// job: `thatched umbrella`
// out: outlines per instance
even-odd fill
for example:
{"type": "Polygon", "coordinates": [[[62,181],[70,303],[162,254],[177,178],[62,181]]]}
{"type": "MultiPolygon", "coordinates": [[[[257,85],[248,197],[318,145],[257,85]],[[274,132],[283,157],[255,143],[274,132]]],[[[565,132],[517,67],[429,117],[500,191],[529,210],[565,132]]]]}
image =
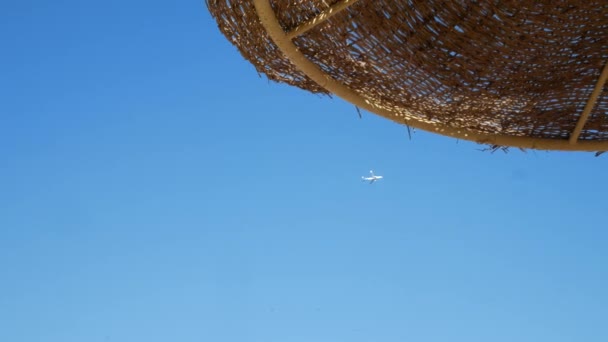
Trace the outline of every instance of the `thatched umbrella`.
{"type": "Polygon", "coordinates": [[[289,84],[314,93],[334,94],[364,109],[399,123],[453,137],[490,145],[555,150],[603,151],[608,150],[608,11],[608,0],[540,0],[491,0],[483,1],[461,0],[446,1],[430,0],[207,0],[207,5],[220,30],[259,71],[272,80],[289,84]]]}

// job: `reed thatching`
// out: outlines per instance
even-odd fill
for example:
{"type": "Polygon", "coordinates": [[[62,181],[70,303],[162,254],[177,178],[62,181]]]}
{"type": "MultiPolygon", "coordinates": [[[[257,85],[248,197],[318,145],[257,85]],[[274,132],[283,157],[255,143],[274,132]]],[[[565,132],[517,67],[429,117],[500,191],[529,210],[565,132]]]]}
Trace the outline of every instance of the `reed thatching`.
{"type": "Polygon", "coordinates": [[[505,0],[472,1],[396,0],[207,0],[207,5],[220,30],[255,68],[272,80],[289,84],[314,93],[328,94],[335,93],[363,108],[408,125],[482,143],[534,148],[568,150],[608,150],[608,87],[605,83],[608,57],[608,0],[559,1],[505,0]],[[264,6],[271,10],[271,19],[264,11],[264,6]]]}

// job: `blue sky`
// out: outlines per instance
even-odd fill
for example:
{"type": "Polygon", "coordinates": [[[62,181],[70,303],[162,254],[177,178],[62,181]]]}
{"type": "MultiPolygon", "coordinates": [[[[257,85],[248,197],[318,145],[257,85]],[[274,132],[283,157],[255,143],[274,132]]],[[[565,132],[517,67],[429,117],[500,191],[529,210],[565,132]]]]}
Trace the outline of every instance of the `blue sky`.
{"type": "Polygon", "coordinates": [[[364,112],[360,120],[353,106],[340,100],[321,97],[259,78],[255,71],[219,33],[202,0],[174,2],[157,0],[57,1],[24,0],[0,2],[0,271],[0,340],[15,342],[173,341],[260,342],[470,342],[607,341],[608,286],[605,171],[608,159],[588,153],[480,152],[477,145],[417,131],[410,142],[405,128],[364,112]],[[370,187],[359,179],[372,168],[386,178],[370,187]]]}

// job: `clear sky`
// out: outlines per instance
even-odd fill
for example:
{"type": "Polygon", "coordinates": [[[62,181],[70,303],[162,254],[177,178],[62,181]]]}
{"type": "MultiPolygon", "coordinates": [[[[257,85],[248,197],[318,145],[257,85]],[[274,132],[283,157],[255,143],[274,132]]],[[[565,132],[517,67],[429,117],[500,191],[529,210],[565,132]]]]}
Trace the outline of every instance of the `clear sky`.
{"type": "Polygon", "coordinates": [[[360,120],[353,105],[266,81],[220,34],[203,1],[133,0],[82,1],[0,0],[0,341],[13,342],[165,342],[447,342],[608,341],[607,154],[596,158],[590,153],[480,152],[477,145],[417,131],[410,142],[405,128],[365,112],[360,120]],[[372,168],[386,178],[370,186],[359,179],[372,168]]]}

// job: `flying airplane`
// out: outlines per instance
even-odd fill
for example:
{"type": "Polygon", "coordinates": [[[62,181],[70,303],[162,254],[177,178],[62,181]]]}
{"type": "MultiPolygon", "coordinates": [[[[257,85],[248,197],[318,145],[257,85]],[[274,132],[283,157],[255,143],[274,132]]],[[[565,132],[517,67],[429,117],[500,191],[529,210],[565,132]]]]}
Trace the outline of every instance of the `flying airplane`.
{"type": "Polygon", "coordinates": [[[362,177],[362,181],[369,181],[369,184],[371,184],[375,182],[375,181],[383,178],[383,176],[378,176],[374,175],[373,170],[370,170],[370,177],[362,177]]]}

